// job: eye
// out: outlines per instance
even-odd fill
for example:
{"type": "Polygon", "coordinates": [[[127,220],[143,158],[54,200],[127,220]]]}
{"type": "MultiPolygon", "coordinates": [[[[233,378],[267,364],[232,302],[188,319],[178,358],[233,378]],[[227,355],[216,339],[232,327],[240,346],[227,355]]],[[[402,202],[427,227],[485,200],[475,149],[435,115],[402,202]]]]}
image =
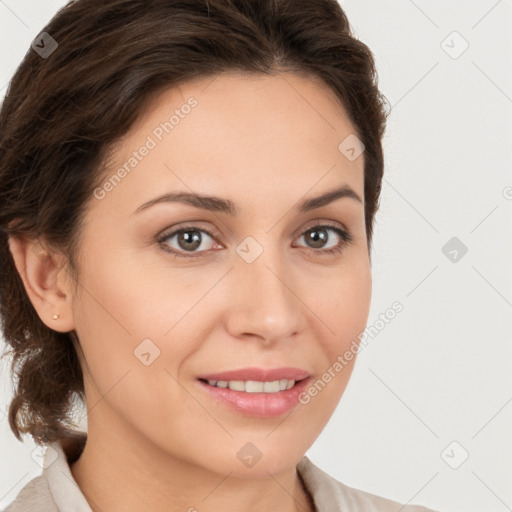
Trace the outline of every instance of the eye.
{"type": "Polygon", "coordinates": [[[307,229],[301,236],[300,238],[304,238],[310,246],[308,247],[318,252],[324,254],[332,254],[340,252],[353,240],[352,236],[345,230],[333,225],[325,224],[321,225],[316,225],[307,229]],[[326,248],[326,244],[332,237],[326,233],[335,233],[334,243],[326,248]],[[340,239],[336,244],[336,237],[340,239]]]}
{"type": "MultiPolygon", "coordinates": [[[[212,248],[205,239],[204,235],[214,241],[216,236],[204,229],[194,226],[188,226],[164,234],[157,239],[165,251],[179,257],[199,257],[201,252],[205,252],[212,248]],[[175,238],[175,247],[170,243],[175,238]]],[[[334,225],[323,224],[313,226],[304,231],[299,238],[305,238],[309,246],[301,246],[310,249],[316,253],[327,255],[341,252],[345,246],[351,243],[353,239],[349,232],[334,225]],[[332,233],[335,234],[334,241],[334,245],[330,244],[326,249],[325,245],[331,241],[332,233]]]]}
{"type": "Polygon", "coordinates": [[[179,229],[164,235],[157,241],[163,245],[165,250],[179,257],[194,257],[196,254],[184,254],[184,252],[194,253],[197,252],[203,252],[201,251],[195,250],[199,248],[206,250],[204,242],[204,238],[201,234],[206,234],[209,238],[214,239],[214,236],[206,230],[193,226],[192,226],[179,229]],[[174,238],[176,238],[176,244],[178,244],[178,248],[169,248],[169,243],[163,243],[174,238]]]}

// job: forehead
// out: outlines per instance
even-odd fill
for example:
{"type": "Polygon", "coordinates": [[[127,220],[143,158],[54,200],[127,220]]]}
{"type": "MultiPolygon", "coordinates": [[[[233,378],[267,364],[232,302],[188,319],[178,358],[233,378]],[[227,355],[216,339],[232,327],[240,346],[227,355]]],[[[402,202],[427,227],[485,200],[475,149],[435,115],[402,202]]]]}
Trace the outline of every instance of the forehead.
{"type": "Polygon", "coordinates": [[[231,72],[192,81],[164,91],[155,96],[129,131],[115,146],[103,179],[108,179],[124,168],[123,176],[105,197],[123,211],[168,189],[242,198],[247,201],[270,194],[298,199],[314,187],[313,195],[344,183],[363,193],[363,155],[351,162],[339,148],[341,142],[355,132],[342,105],[331,90],[320,79],[288,73],[273,76],[244,74],[231,72]]]}

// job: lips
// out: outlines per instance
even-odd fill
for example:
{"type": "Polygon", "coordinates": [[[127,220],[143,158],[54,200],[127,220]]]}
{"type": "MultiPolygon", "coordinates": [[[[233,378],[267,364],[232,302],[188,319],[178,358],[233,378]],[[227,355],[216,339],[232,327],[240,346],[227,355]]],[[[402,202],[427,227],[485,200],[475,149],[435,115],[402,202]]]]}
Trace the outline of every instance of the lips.
{"type": "Polygon", "coordinates": [[[306,388],[311,380],[310,375],[307,371],[296,368],[282,368],[273,369],[248,368],[224,372],[201,375],[197,380],[199,387],[217,402],[242,415],[263,418],[276,417],[288,412],[299,404],[298,397],[306,388]],[[262,391],[261,383],[265,383],[262,391]],[[278,389],[277,384],[282,386],[278,389]],[[284,382],[288,384],[283,387],[284,382]]]}

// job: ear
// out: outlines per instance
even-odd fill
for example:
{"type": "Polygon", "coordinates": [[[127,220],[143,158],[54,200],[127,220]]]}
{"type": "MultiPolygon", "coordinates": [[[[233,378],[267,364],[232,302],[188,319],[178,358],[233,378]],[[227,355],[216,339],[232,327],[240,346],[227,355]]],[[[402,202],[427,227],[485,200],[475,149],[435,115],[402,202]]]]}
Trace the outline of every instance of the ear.
{"type": "Polygon", "coordinates": [[[69,332],[75,328],[72,307],[72,294],[71,277],[66,267],[67,260],[63,255],[50,251],[37,239],[28,239],[16,236],[9,236],[9,248],[12,255],[18,272],[23,282],[26,292],[40,319],[48,328],[61,332],[69,332]],[[55,319],[54,315],[59,315],[55,319]]]}

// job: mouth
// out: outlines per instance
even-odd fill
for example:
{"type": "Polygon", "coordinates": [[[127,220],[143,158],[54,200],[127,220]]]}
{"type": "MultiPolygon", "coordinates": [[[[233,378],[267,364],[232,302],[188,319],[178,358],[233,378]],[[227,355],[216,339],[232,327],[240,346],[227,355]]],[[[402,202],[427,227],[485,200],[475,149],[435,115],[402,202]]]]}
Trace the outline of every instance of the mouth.
{"type": "Polygon", "coordinates": [[[216,404],[243,415],[259,418],[269,418],[279,416],[291,410],[299,404],[299,396],[307,387],[311,379],[310,374],[302,370],[286,369],[269,370],[249,369],[202,376],[197,378],[198,385],[216,404]]]}
{"type": "Polygon", "coordinates": [[[235,391],[249,393],[265,393],[272,394],[291,389],[298,383],[305,379],[296,380],[292,379],[284,379],[272,381],[261,381],[249,380],[245,381],[239,380],[232,380],[228,381],[224,380],[210,380],[199,378],[198,380],[210,386],[235,391]]]}

